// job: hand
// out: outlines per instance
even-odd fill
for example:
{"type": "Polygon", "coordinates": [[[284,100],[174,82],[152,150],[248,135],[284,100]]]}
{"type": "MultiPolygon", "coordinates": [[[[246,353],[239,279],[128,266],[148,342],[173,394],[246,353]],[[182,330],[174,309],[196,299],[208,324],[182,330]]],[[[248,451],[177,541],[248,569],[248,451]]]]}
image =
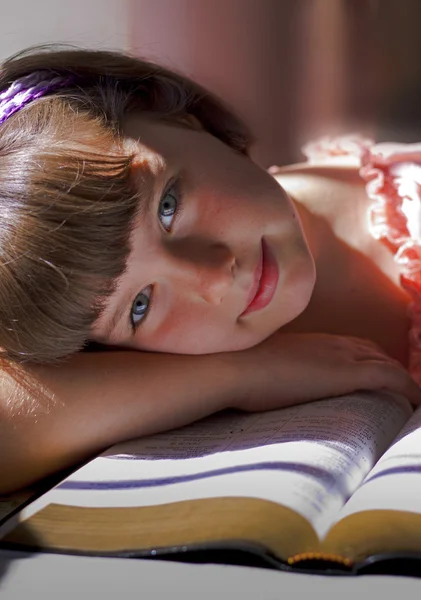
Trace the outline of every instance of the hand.
{"type": "Polygon", "coordinates": [[[421,391],[402,364],[388,356],[380,347],[371,341],[358,338],[325,334],[284,333],[278,332],[259,345],[237,353],[237,360],[243,374],[243,385],[239,396],[232,406],[249,411],[267,410],[324,398],[338,396],[364,389],[369,390],[381,389],[399,393],[405,397],[413,404],[421,404],[421,391]]]}

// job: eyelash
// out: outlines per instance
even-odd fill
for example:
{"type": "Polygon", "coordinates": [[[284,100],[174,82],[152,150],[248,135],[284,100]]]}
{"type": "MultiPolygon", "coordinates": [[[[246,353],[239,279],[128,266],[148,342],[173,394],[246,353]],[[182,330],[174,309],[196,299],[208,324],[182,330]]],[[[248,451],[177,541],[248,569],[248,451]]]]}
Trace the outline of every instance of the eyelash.
{"type": "MultiPolygon", "coordinates": [[[[178,221],[182,213],[184,207],[183,196],[180,186],[180,177],[176,177],[169,182],[159,201],[157,213],[157,217],[166,233],[171,233],[174,226],[178,221]],[[177,203],[174,214],[172,218],[171,226],[167,229],[162,223],[159,216],[159,209],[166,196],[175,191],[174,196],[176,199],[177,203]]],[[[147,317],[150,310],[151,301],[153,296],[153,288],[152,286],[148,286],[143,290],[141,290],[132,303],[129,317],[130,323],[133,333],[135,333],[140,325],[144,322],[147,317]],[[148,301],[148,306],[142,318],[136,323],[133,320],[133,307],[137,297],[152,287],[152,289],[148,301]]]]}
{"type": "Polygon", "coordinates": [[[180,186],[181,184],[180,177],[174,177],[169,183],[160,199],[158,206],[159,211],[159,207],[168,194],[169,196],[171,191],[175,191],[175,196],[177,201],[177,205],[170,228],[168,229],[163,225],[162,225],[164,229],[167,233],[171,233],[172,228],[178,221],[181,216],[184,207],[183,196],[180,186]]]}

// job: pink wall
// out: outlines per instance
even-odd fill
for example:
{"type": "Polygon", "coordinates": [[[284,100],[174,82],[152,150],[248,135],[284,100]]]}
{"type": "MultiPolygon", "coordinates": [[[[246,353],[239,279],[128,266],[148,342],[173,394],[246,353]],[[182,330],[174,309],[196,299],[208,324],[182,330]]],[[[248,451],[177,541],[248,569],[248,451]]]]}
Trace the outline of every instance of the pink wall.
{"type": "MultiPolygon", "coordinates": [[[[181,71],[221,96],[245,118],[259,140],[252,152],[255,159],[264,166],[283,164],[300,158],[299,148],[301,141],[332,126],[342,129],[364,129],[377,134],[384,128],[389,114],[397,122],[406,115],[407,100],[402,101],[404,91],[421,77],[418,60],[421,50],[421,37],[416,33],[421,17],[421,2],[417,0],[265,0],[135,0],[128,0],[132,3],[129,36],[131,50],[181,71]]],[[[420,101],[412,95],[414,108],[421,106],[421,84],[420,101]]]]}
{"type": "Polygon", "coordinates": [[[295,22],[298,13],[293,6],[299,3],[267,0],[215,0],[211,2],[194,0],[132,0],[134,17],[131,26],[131,46],[136,53],[173,67],[192,77],[221,96],[242,115],[261,140],[254,150],[255,158],[264,164],[284,162],[291,153],[291,124],[295,119],[294,113],[295,107],[289,100],[293,96],[294,78],[292,70],[294,53],[290,49],[296,45],[295,22]]]}

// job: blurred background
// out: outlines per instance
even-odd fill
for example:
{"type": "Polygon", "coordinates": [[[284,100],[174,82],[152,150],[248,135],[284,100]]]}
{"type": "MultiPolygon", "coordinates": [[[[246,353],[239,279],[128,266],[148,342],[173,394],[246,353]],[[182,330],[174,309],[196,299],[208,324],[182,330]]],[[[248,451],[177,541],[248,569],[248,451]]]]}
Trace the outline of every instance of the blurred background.
{"type": "Polygon", "coordinates": [[[225,99],[248,123],[258,140],[252,150],[253,158],[264,167],[300,160],[300,146],[304,140],[329,131],[362,131],[380,140],[421,141],[421,69],[418,64],[421,53],[421,0],[70,0],[0,0],[2,18],[0,24],[0,60],[30,45],[51,42],[68,42],[87,47],[124,50],[163,63],[195,79],[225,99]]]}

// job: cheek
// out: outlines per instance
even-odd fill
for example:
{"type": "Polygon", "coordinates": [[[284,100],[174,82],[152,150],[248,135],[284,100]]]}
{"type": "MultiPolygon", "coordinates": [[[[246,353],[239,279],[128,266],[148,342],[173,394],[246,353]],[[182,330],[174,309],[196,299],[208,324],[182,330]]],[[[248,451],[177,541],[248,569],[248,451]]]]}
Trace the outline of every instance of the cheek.
{"type": "Polygon", "coordinates": [[[148,332],[148,336],[143,336],[140,350],[178,354],[202,354],[237,351],[246,349],[256,345],[273,333],[273,327],[267,325],[262,327],[239,327],[235,320],[224,319],[221,315],[205,309],[198,305],[186,309],[172,310],[169,316],[152,332],[148,332]]]}
{"type": "Polygon", "coordinates": [[[153,332],[148,332],[148,336],[142,336],[142,350],[148,351],[181,354],[202,354],[243,350],[253,346],[265,339],[272,331],[268,332],[254,331],[254,329],[239,327],[235,320],[225,319],[217,310],[213,312],[203,305],[191,305],[186,309],[172,310],[166,319],[153,332]]]}
{"type": "Polygon", "coordinates": [[[215,315],[213,319],[209,314],[209,310],[205,310],[205,305],[182,305],[172,307],[157,328],[148,333],[148,337],[141,340],[144,349],[161,352],[192,354],[211,352],[215,344],[222,343],[226,328],[215,315]]]}

